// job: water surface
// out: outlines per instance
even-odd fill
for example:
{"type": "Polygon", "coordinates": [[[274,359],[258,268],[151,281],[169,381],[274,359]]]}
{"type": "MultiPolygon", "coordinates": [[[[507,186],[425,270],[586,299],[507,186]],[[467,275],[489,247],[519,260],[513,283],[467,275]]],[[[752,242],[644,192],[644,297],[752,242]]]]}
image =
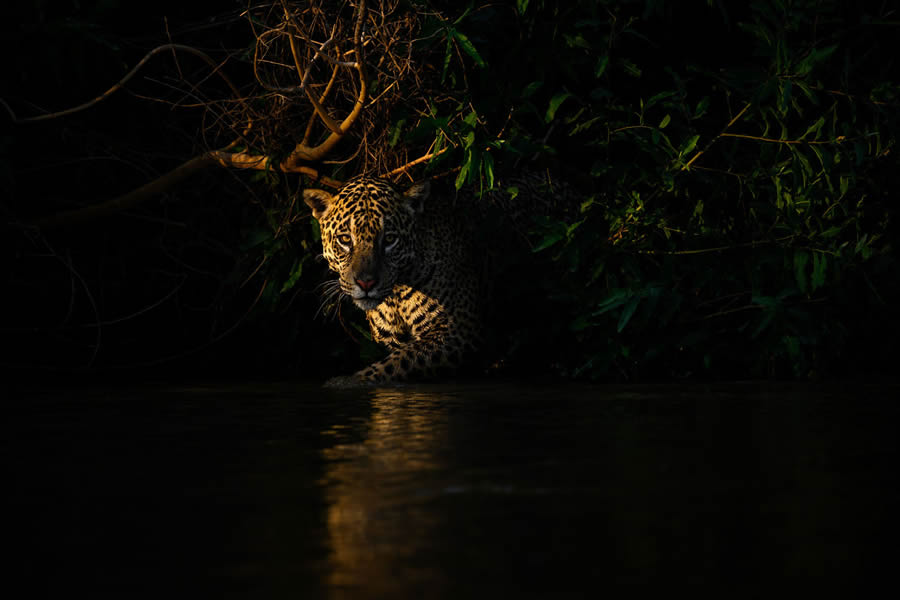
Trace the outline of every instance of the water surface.
{"type": "Polygon", "coordinates": [[[786,580],[842,585],[884,578],[892,571],[897,519],[897,386],[790,386],[740,385],[673,387],[462,385],[331,392],[305,384],[254,384],[18,390],[7,397],[3,442],[9,470],[5,532],[10,577],[34,591],[31,597],[80,591],[96,596],[155,597],[193,593],[242,598],[349,598],[594,597],[614,584],[705,585],[733,596],[754,596],[786,580]]]}

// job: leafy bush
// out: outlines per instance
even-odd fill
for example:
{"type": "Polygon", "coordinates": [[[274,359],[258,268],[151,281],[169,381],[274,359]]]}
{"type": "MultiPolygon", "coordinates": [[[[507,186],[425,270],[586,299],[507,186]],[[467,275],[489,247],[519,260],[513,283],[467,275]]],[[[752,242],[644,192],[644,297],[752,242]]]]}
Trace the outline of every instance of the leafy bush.
{"type": "Polygon", "coordinates": [[[548,79],[525,85],[525,107],[557,128],[547,141],[550,153],[590,174],[592,194],[584,200],[579,221],[536,229],[542,271],[558,273],[545,293],[557,311],[570,316],[565,344],[558,345],[561,372],[570,376],[805,376],[841,372],[879,357],[874,341],[897,328],[890,301],[896,298],[897,265],[893,245],[894,216],[892,158],[897,128],[895,54],[885,55],[888,34],[876,13],[853,13],[841,2],[755,2],[736,14],[722,4],[700,18],[694,13],[679,16],[675,3],[570,3],[564,10],[549,3],[525,11],[525,29],[533,32],[550,23],[559,34],[551,56],[563,69],[547,69],[548,79]],[[706,44],[705,30],[726,30],[730,41],[706,44]],[[545,95],[528,96],[528,90],[544,87],[545,95]],[[701,39],[697,48],[685,39],[701,39]]]}

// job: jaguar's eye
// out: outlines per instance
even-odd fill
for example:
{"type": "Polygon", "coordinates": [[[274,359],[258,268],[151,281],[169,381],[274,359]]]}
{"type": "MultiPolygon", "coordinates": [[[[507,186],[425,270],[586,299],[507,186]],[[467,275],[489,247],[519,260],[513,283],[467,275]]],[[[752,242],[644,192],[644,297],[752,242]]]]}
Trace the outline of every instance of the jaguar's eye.
{"type": "Polygon", "coordinates": [[[346,234],[339,234],[336,236],[339,244],[347,248],[351,247],[352,243],[352,239],[350,235],[345,233],[346,234]]]}
{"type": "Polygon", "coordinates": [[[399,235],[392,233],[386,233],[384,236],[384,245],[387,247],[393,246],[399,239],[399,235]]]}

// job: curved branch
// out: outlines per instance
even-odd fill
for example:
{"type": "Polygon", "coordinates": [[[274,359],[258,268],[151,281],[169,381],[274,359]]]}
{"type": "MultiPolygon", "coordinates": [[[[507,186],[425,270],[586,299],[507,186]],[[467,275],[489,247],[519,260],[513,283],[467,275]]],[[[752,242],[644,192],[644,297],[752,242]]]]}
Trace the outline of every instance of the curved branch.
{"type": "Polygon", "coordinates": [[[146,54],[122,79],[96,98],[75,107],[52,113],[32,117],[18,118],[9,106],[4,101],[3,104],[16,124],[41,121],[62,117],[85,110],[102,101],[123,87],[153,56],[168,50],[176,50],[190,53],[199,57],[212,67],[215,73],[219,74],[229,87],[237,100],[241,96],[236,87],[225,74],[220,71],[221,65],[217,63],[205,53],[192,47],[180,44],[166,44],[157,47],[146,54]]]}
{"type": "Polygon", "coordinates": [[[367,96],[368,88],[362,48],[360,41],[362,26],[366,13],[366,0],[360,0],[358,7],[353,39],[356,62],[354,66],[358,73],[360,86],[359,94],[353,108],[346,118],[341,123],[337,131],[333,130],[326,140],[314,147],[310,147],[302,143],[297,145],[283,164],[291,168],[296,167],[301,162],[314,162],[322,159],[344,136],[359,116],[364,106],[367,96]]]}
{"type": "MultiPolygon", "coordinates": [[[[307,79],[312,71],[312,64],[319,55],[317,51],[304,74],[300,64],[299,55],[297,49],[294,35],[289,33],[289,43],[298,75],[302,78],[300,89],[303,89],[315,112],[323,122],[332,132],[340,134],[340,125],[327,113],[322,105],[315,97],[313,93],[306,85],[307,79]]],[[[329,38],[322,47],[331,42],[334,38],[329,38]]]]}
{"type": "Polygon", "coordinates": [[[320,175],[318,171],[309,166],[293,164],[287,160],[277,163],[267,156],[253,155],[242,152],[232,153],[224,151],[210,151],[209,154],[217,165],[229,168],[260,170],[274,170],[287,173],[299,173],[312,177],[319,183],[336,189],[342,186],[343,182],[320,175]]]}
{"type": "Polygon", "coordinates": [[[119,212],[139,205],[145,201],[164,192],[178,182],[197,172],[215,164],[215,159],[207,153],[191,159],[160,177],[132,191],[111,200],[95,205],[64,211],[36,220],[33,224],[41,228],[54,228],[79,224],[85,221],[119,212]]]}
{"type": "Polygon", "coordinates": [[[267,156],[254,156],[244,153],[230,153],[226,151],[210,151],[193,158],[158,178],[138,188],[111,200],[94,205],[64,211],[35,220],[31,224],[42,229],[49,229],[77,225],[93,219],[118,213],[136,207],[166,191],[179,182],[196,173],[209,167],[216,166],[244,169],[265,170],[270,169],[306,175],[314,179],[318,183],[338,190],[344,183],[321,175],[313,168],[301,165],[285,168],[285,163],[275,163],[267,156]]]}
{"type": "MultiPolygon", "coordinates": [[[[318,99],[318,104],[320,105],[324,103],[333,86],[333,85],[336,80],[339,69],[339,66],[333,66],[332,73],[326,86],[322,94],[318,99]]],[[[301,145],[306,145],[311,135],[314,122],[318,113],[314,113],[310,117],[307,123],[301,143],[301,145]]],[[[313,104],[314,108],[317,105],[313,104]]]]}

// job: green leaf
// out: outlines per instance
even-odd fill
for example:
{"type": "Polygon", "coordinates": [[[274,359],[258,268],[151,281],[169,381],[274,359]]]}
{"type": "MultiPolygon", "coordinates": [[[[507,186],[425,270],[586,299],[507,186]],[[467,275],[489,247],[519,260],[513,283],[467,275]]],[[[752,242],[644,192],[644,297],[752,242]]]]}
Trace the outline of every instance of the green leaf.
{"type": "Polygon", "coordinates": [[[579,212],[583,214],[595,203],[595,196],[592,195],[586,200],[580,204],[579,212]]]}
{"type": "Polygon", "coordinates": [[[817,252],[813,254],[813,269],[811,279],[812,290],[814,291],[821,287],[825,284],[827,267],[827,255],[817,252]]]}
{"type": "Polygon", "coordinates": [[[800,340],[795,336],[784,336],[782,340],[787,350],[788,354],[791,358],[796,359],[799,355],[800,340]]]}
{"type": "Polygon", "coordinates": [[[788,80],[782,81],[782,93],[779,99],[778,104],[779,110],[782,116],[786,116],[790,104],[792,88],[792,83],[788,80]]]}
{"type": "Polygon", "coordinates": [[[622,59],[620,62],[625,73],[631,76],[636,78],[640,78],[642,74],[641,69],[637,65],[630,61],[622,59]]]}
{"type": "Polygon", "coordinates": [[[774,308],[777,304],[777,300],[770,296],[763,296],[755,295],[751,297],[751,302],[766,308],[774,308]]]}
{"type": "Polygon", "coordinates": [[[628,290],[621,289],[615,291],[597,306],[595,311],[590,316],[598,316],[616,308],[624,304],[629,297],[629,293],[628,290]]]}
{"type": "Polygon", "coordinates": [[[452,43],[451,36],[448,36],[446,46],[441,78],[441,82],[444,83],[448,71],[451,60],[452,54],[452,43]]]}
{"type": "Polygon", "coordinates": [[[478,67],[483,68],[487,66],[485,61],[484,61],[471,41],[464,34],[457,30],[451,28],[451,32],[453,36],[462,48],[475,62],[478,67]]]}
{"type": "Polygon", "coordinates": [[[775,310],[766,310],[762,319],[757,326],[754,331],[751,335],[751,338],[755,339],[770,325],[775,316],[775,310]]]}
{"type": "Polygon", "coordinates": [[[524,89],[521,94],[521,99],[526,99],[533,95],[543,84],[543,81],[533,81],[527,85],[524,89]]]}
{"type": "Polygon", "coordinates": [[[606,122],[607,118],[605,115],[601,115],[592,118],[577,125],[569,132],[569,135],[572,136],[587,130],[596,122],[606,122]]]}
{"type": "Polygon", "coordinates": [[[813,125],[809,127],[806,131],[800,138],[801,140],[806,138],[809,134],[815,132],[816,134],[815,139],[819,139],[819,133],[821,129],[825,123],[825,117],[820,117],[813,125]]]}
{"type": "Polygon", "coordinates": [[[833,226],[822,232],[821,237],[828,239],[833,237],[840,233],[843,227],[837,226],[833,226]]]}
{"type": "Polygon", "coordinates": [[[811,103],[815,105],[819,105],[819,101],[816,95],[814,94],[812,89],[803,81],[799,79],[795,79],[794,82],[796,86],[800,89],[811,103]]]}
{"type": "Polygon", "coordinates": [[[794,268],[794,273],[795,279],[801,292],[805,294],[808,288],[808,281],[806,273],[806,269],[809,259],[809,253],[804,250],[796,250],[793,258],[794,268]]]}
{"type": "Polygon", "coordinates": [[[570,323],[569,329],[573,331],[580,331],[592,325],[591,324],[589,319],[589,315],[579,315],[575,320],[570,323]]]}
{"type": "Polygon", "coordinates": [[[795,70],[796,75],[802,76],[808,74],[815,66],[824,61],[837,49],[837,45],[833,45],[824,48],[811,50],[809,54],[804,59],[797,63],[795,70]]]}
{"type": "Polygon", "coordinates": [[[568,47],[579,48],[590,50],[591,48],[590,44],[581,34],[577,34],[573,36],[564,34],[564,38],[568,47]]]}
{"type": "Polygon", "coordinates": [[[572,94],[564,91],[557,94],[551,99],[545,117],[545,122],[550,123],[554,118],[556,113],[560,106],[564,101],[572,96],[572,94]]]}
{"type": "Polygon", "coordinates": [[[699,139],[699,135],[693,135],[684,142],[679,150],[679,156],[682,157],[694,149],[699,139]]]}
{"type": "Polygon", "coordinates": [[[517,0],[517,9],[519,14],[523,16],[526,11],[529,3],[529,0],[517,0]]]}
{"type": "Polygon", "coordinates": [[[696,119],[704,115],[706,112],[710,103],[709,97],[703,97],[697,105],[695,109],[694,114],[691,118],[696,119]]]}
{"type": "MultiPolygon", "coordinates": [[[[858,254],[864,253],[864,252],[868,247],[869,238],[868,234],[863,234],[859,239],[856,244],[855,249],[855,253],[858,254]]],[[[863,256],[866,258],[868,256],[863,256]]]]}
{"type": "Polygon", "coordinates": [[[389,147],[394,147],[397,143],[399,139],[407,119],[402,119],[396,123],[391,128],[389,143],[389,147]]]}
{"type": "Polygon", "coordinates": [[[609,54],[605,54],[599,58],[594,70],[594,74],[596,78],[600,78],[606,70],[609,62],[609,54]]]}
{"type": "Polygon", "coordinates": [[[561,240],[565,238],[565,231],[554,231],[545,235],[539,244],[532,249],[533,254],[539,252],[549,247],[554,245],[561,240]]]}
{"type": "Polygon", "coordinates": [[[477,147],[471,147],[468,152],[470,155],[469,163],[471,164],[466,182],[471,184],[481,177],[483,165],[482,156],[482,151],[477,147]]]}
{"type": "Polygon", "coordinates": [[[792,146],[791,148],[798,162],[802,165],[802,169],[805,174],[809,177],[813,176],[814,172],[808,158],[799,150],[792,146]]]}
{"type": "Polygon", "coordinates": [[[471,161],[471,155],[467,155],[467,160],[462,166],[458,175],[455,181],[455,189],[458,190],[465,184],[467,179],[470,167],[471,161]]]}
{"type": "Polygon", "coordinates": [[[303,263],[301,259],[296,259],[289,276],[281,288],[280,293],[283,293],[293,288],[301,277],[303,269],[303,263]]]}
{"type": "Polygon", "coordinates": [[[620,316],[617,326],[617,332],[621,333],[622,331],[630,320],[641,300],[641,296],[634,294],[628,302],[620,316]]]}
{"type": "Polygon", "coordinates": [[[659,125],[659,129],[663,129],[670,123],[671,119],[670,115],[666,114],[661,121],[659,125]]]}
{"type": "Polygon", "coordinates": [[[248,250],[271,241],[273,237],[273,231],[269,228],[260,228],[250,231],[243,243],[241,245],[242,250],[248,250]]]}
{"type": "Polygon", "coordinates": [[[482,165],[484,174],[487,181],[487,185],[488,189],[492,189],[494,185],[493,156],[488,152],[482,153],[482,165]]]}
{"type": "Polygon", "coordinates": [[[571,238],[573,233],[584,223],[584,219],[582,219],[566,226],[566,234],[567,238],[571,238]]]}
{"type": "Polygon", "coordinates": [[[830,179],[828,175],[833,164],[833,159],[831,153],[826,150],[822,145],[812,145],[811,148],[816,155],[822,167],[821,173],[825,173],[825,180],[830,190],[834,191],[830,179]]]}
{"type": "Polygon", "coordinates": [[[656,94],[649,99],[646,104],[644,108],[648,109],[656,104],[661,101],[676,95],[676,92],[672,91],[664,91],[656,94]]]}

